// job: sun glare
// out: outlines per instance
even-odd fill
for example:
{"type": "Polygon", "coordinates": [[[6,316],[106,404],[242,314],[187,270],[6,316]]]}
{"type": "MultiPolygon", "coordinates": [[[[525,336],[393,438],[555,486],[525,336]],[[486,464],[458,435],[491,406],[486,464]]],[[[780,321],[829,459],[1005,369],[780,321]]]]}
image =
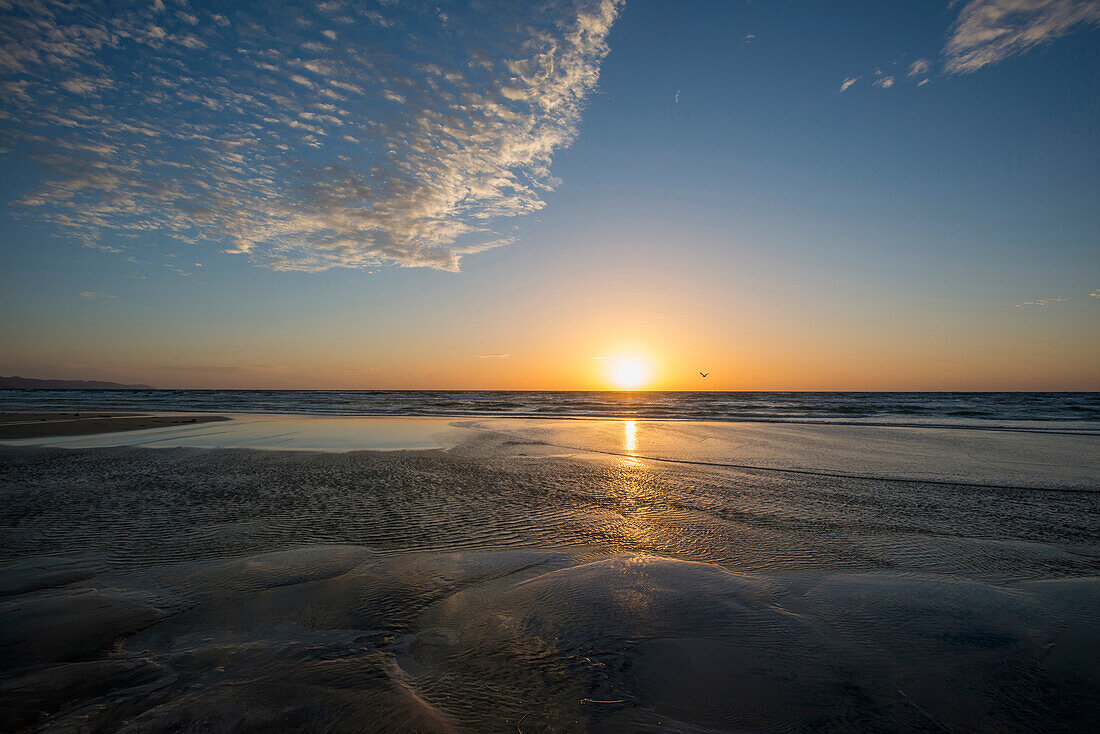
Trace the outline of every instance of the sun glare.
{"type": "Polygon", "coordinates": [[[647,363],[637,358],[620,358],[613,361],[610,370],[610,381],[619,390],[634,390],[643,387],[650,380],[650,369],[647,363]]]}

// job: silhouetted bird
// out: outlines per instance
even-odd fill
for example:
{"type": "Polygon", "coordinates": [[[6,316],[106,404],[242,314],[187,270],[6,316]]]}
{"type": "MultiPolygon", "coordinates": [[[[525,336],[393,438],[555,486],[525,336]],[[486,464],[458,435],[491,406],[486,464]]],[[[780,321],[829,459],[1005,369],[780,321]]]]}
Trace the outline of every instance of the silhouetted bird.
{"type": "Polygon", "coordinates": [[[709,372],[707,373],[699,372],[700,375],[704,378],[706,378],[709,374],[709,372]]]}

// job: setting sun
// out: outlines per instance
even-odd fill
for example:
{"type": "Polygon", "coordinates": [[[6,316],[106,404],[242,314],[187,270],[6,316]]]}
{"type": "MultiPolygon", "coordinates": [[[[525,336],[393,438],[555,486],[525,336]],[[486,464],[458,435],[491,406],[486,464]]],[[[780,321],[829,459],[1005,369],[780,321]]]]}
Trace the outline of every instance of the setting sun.
{"type": "Polygon", "coordinates": [[[632,390],[639,389],[647,384],[651,378],[651,369],[647,362],[637,358],[619,358],[612,362],[609,372],[610,381],[619,390],[632,390]]]}

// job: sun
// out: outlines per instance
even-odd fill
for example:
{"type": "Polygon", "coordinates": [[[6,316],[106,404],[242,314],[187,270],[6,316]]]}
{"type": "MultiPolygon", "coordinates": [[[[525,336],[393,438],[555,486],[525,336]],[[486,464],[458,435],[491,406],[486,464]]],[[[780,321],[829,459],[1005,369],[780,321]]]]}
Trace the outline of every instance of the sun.
{"type": "Polygon", "coordinates": [[[628,357],[613,359],[609,372],[610,382],[618,389],[623,390],[636,390],[649,383],[651,370],[648,364],[639,358],[628,357]]]}

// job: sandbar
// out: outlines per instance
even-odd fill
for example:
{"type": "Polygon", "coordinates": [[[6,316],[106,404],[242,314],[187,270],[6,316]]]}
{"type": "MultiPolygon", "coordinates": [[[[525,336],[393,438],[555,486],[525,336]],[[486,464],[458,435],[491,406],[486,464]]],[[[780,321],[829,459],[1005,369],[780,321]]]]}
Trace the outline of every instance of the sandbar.
{"type": "Polygon", "coordinates": [[[149,414],[96,412],[0,413],[0,439],[30,439],[63,436],[79,436],[224,421],[226,417],[208,414],[149,414]]]}

